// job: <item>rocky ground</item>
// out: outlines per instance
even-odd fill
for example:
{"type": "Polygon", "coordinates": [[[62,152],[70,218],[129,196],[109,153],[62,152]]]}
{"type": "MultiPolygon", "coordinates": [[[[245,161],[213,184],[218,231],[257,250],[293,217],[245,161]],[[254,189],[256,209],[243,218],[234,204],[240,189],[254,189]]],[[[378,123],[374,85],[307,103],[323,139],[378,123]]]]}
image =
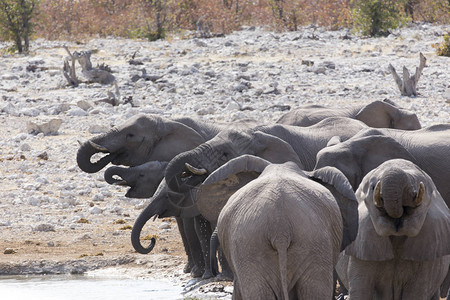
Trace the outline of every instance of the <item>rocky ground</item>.
{"type": "MultiPolygon", "coordinates": [[[[346,30],[328,31],[321,28],[308,27],[296,32],[277,33],[251,27],[220,38],[204,39],[183,39],[177,36],[165,41],[152,42],[111,38],[98,38],[87,41],[58,41],[36,40],[32,42],[32,52],[29,56],[3,54],[0,59],[0,158],[2,169],[0,176],[0,274],[82,273],[90,270],[108,267],[138,277],[169,279],[178,284],[191,285],[186,297],[201,297],[230,298],[231,287],[225,283],[204,283],[189,282],[189,276],[181,272],[186,260],[175,223],[173,219],[155,220],[145,231],[158,236],[157,246],[150,256],[138,255],[133,251],[130,241],[130,229],[142,207],[142,200],[125,198],[126,188],[108,185],[101,174],[85,174],[77,167],[75,159],[79,141],[84,141],[117,125],[136,113],[154,113],[169,117],[192,116],[213,122],[251,119],[261,123],[276,121],[287,110],[308,103],[336,106],[344,106],[388,98],[401,106],[417,113],[423,126],[450,121],[450,58],[436,56],[433,44],[439,42],[450,27],[419,24],[397,31],[385,38],[357,38],[346,30]],[[113,85],[82,83],[77,87],[69,87],[61,71],[67,53],[63,46],[72,51],[92,50],[92,65],[107,64],[111,69],[118,85],[119,95],[113,85]],[[389,62],[400,72],[404,65],[413,73],[418,65],[420,51],[427,57],[427,64],[418,85],[420,96],[413,98],[401,96],[388,69],[389,62]],[[116,107],[104,99],[112,99],[111,91],[120,102],[116,107]],[[49,127],[38,127],[54,119],[49,127]]],[[[0,54],[9,46],[0,42],[0,54]]]]}

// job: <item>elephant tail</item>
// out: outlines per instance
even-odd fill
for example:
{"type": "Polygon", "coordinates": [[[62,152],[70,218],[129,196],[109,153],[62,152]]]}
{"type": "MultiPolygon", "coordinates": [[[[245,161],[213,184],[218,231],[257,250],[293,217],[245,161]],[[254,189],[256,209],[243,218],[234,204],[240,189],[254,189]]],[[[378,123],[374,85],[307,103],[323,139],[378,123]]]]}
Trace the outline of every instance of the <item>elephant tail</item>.
{"type": "Polygon", "coordinates": [[[280,272],[281,286],[281,299],[284,300],[288,300],[289,298],[288,288],[287,275],[287,250],[289,246],[290,242],[290,241],[285,238],[278,238],[280,239],[276,239],[275,243],[273,243],[273,248],[277,250],[278,256],[279,268],[280,272]]]}

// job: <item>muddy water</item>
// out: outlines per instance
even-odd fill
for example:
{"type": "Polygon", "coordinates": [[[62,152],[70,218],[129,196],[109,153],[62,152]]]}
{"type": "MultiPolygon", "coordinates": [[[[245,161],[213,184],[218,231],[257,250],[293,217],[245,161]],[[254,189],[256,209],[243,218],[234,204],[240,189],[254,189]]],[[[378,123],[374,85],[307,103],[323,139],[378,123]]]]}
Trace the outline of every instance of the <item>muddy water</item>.
{"type": "Polygon", "coordinates": [[[181,295],[182,289],[168,282],[139,279],[102,278],[85,276],[45,276],[22,276],[0,277],[0,299],[7,299],[52,300],[87,300],[93,299],[98,300],[102,299],[115,300],[113,299],[121,300],[125,299],[130,300],[137,299],[141,300],[146,299],[165,300],[184,299],[181,295]]]}

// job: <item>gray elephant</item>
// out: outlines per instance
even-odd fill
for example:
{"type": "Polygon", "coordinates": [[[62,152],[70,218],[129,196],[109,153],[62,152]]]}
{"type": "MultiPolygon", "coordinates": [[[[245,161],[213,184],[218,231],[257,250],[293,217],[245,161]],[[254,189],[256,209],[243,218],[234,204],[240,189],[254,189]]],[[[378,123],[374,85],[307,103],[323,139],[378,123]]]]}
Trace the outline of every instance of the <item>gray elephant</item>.
{"type": "Polygon", "coordinates": [[[109,163],[117,165],[134,166],[140,165],[150,161],[169,161],[176,155],[182,152],[192,149],[213,137],[219,132],[222,127],[218,125],[206,123],[196,120],[188,118],[184,118],[171,120],[166,118],[154,115],[136,115],[128,120],[120,126],[113,127],[110,131],[92,138],[80,146],[77,155],[77,163],[81,170],[88,173],[94,173],[99,171],[109,163]],[[91,162],[92,155],[99,153],[106,154],[96,162],[91,162]]]}
{"type": "MultiPolygon", "coordinates": [[[[385,162],[365,176],[356,193],[359,204],[359,230],[355,241],[345,249],[345,255],[337,267],[340,277],[349,289],[350,299],[389,299],[393,300],[410,299],[439,299],[439,289],[449,269],[450,263],[450,211],[437,190],[430,176],[410,161],[399,159],[395,159],[385,162]]],[[[448,291],[443,289],[441,296],[445,297],[448,291]]]]}
{"type": "Polygon", "coordinates": [[[104,176],[106,182],[113,185],[119,185],[128,186],[129,188],[125,195],[126,197],[133,198],[150,198],[156,191],[164,175],[164,172],[168,162],[151,161],[140,165],[128,168],[117,166],[110,167],[105,171],[104,176]]]}
{"type": "Polygon", "coordinates": [[[342,140],[346,140],[368,126],[357,120],[346,118],[328,118],[311,127],[300,127],[281,125],[260,126],[253,129],[244,131],[226,130],[222,131],[212,139],[192,150],[180,154],[170,161],[165,173],[165,177],[170,189],[178,192],[185,190],[200,183],[213,171],[231,159],[244,154],[249,154],[261,157],[273,163],[280,163],[288,161],[294,161],[303,169],[310,170],[314,168],[317,152],[326,146],[332,136],[339,135],[342,140]]]}
{"type": "Polygon", "coordinates": [[[449,148],[450,134],[450,124],[441,124],[428,127],[415,131],[407,131],[387,129],[369,129],[363,130],[348,140],[325,148],[318,152],[317,156],[317,160],[315,168],[320,168],[326,166],[332,166],[337,168],[342,171],[349,180],[355,191],[365,175],[370,171],[385,161],[396,158],[400,158],[409,160],[413,162],[430,175],[447,205],[450,205],[450,186],[448,183],[450,180],[450,152],[449,148]]]}
{"type": "MultiPolygon", "coordinates": [[[[332,166],[337,168],[342,171],[349,180],[354,190],[358,188],[364,176],[387,160],[398,158],[409,160],[417,165],[425,171],[432,179],[439,192],[448,206],[450,206],[450,187],[448,183],[450,179],[450,155],[448,143],[450,139],[450,124],[441,124],[428,127],[415,131],[405,131],[385,129],[371,129],[363,130],[353,137],[344,142],[329,146],[321,150],[317,155],[317,159],[316,168],[321,168],[325,166],[332,166]]],[[[444,290],[449,290],[450,284],[450,270],[449,268],[447,284],[441,288],[444,290]]]]}
{"type": "MultiPolygon", "coordinates": [[[[138,253],[147,254],[152,251],[156,243],[155,239],[152,239],[150,245],[146,247],[141,244],[140,236],[143,228],[148,221],[153,217],[176,217],[177,223],[188,260],[184,272],[190,272],[193,277],[198,277],[203,275],[207,269],[208,273],[211,268],[209,265],[209,242],[212,231],[211,226],[206,220],[197,213],[188,216],[179,209],[170,205],[170,202],[176,202],[188,195],[185,195],[169,192],[164,180],[160,181],[168,162],[161,162],[153,161],[134,167],[123,167],[115,166],[108,168],[105,172],[105,179],[108,183],[112,184],[128,186],[127,197],[140,198],[151,198],[144,209],[137,218],[133,227],[131,235],[131,241],[134,248],[138,253]]],[[[186,202],[190,200],[182,200],[186,202]]]]}
{"type": "Polygon", "coordinates": [[[224,206],[218,218],[217,230],[221,245],[235,275],[233,299],[330,299],[333,294],[333,269],[340,251],[356,238],[357,226],[357,203],[348,181],[337,169],[327,168],[308,173],[303,171],[293,162],[276,165],[255,156],[244,155],[230,161],[210,175],[203,185],[214,185],[220,182],[227,194],[229,187],[233,190],[238,186],[234,184],[223,185],[226,181],[233,182],[235,177],[254,179],[235,192],[224,206]],[[343,228],[343,218],[349,226],[343,228]],[[346,210],[339,209],[346,206],[346,210]]]}
{"type": "Polygon", "coordinates": [[[205,272],[205,270],[210,270],[209,261],[209,242],[212,232],[211,225],[202,217],[198,215],[192,216],[185,216],[182,211],[170,205],[169,199],[175,202],[188,195],[181,194],[170,192],[163,178],[157,190],[147,205],[137,218],[133,227],[131,235],[131,241],[133,246],[137,252],[145,254],[151,252],[157,241],[152,237],[150,245],[146,247],[141,244],[140,236],[143,228],[148,221],[153,217],[157,217],[161,218],[168,217],[176,217],[177,222],[188,259],[188,263],[185,267],[185,272],[190,272],[193,277],[201,277],[205,272]]]}
{"type": "Polygon", "coordinates": [[[415,130],[421,128],[417,115],[397,106],[391,101],[386,99],[382,101],[375,101],[368,104],[364,104],[340,108],[331,108],[318,105],[309,105],[291,111],[282,116],[277,122],[282,124],[298,126],[310,126],[328,117],[347,117],[359,120],[371,127],[378,128],[391,128],[407,130],[415,130]]]}

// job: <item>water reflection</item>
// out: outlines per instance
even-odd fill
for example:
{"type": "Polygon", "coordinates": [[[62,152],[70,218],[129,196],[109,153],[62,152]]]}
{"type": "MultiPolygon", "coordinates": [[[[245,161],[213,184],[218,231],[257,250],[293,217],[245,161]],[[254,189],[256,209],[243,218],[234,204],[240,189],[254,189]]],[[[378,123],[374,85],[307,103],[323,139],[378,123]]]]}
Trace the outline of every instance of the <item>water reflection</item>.
{"type": "Polygon", "coordinates": [[[175,286],[168,282],[153,281],[141,279],[134,279],[100,278],[85,276],[53,276],[45,275],[43,276],[24,276],[0,277],[0,289],[1,299],[59,300],[63,299],[66,300],[111,299],[124,300],[138,299],[141,300],[146,299],[165,300],[184,299],[181,295],[182,288],[175,286]]]}

